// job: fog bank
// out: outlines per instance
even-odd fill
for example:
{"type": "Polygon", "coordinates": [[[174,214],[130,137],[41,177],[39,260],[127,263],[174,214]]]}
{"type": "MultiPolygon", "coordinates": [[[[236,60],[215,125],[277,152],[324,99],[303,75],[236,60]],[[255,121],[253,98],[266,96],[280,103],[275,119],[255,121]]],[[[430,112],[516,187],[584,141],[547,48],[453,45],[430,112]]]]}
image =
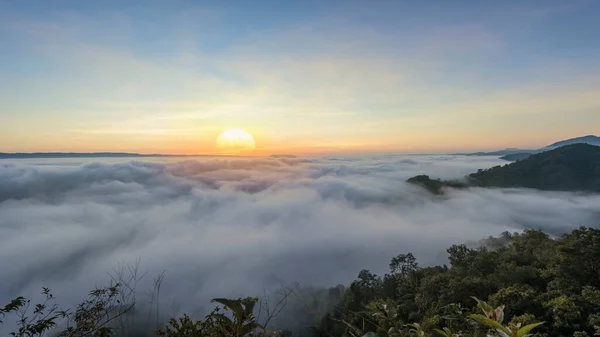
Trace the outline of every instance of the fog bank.
{"type": "Polygon", "coordinates": [[[140,258],[140,269],[148,274],[146,285],[151,282],[151,276],[166,271],[160,299],[166,303],[177,303],[177,310],[195,312],[207,306],[211,297],[260,295],[264,288],[270,289],[289,282],[327,286],[349,283],[362,268],[384,273],[392,256],[412,251],[422,265],[446,262],[445,250],[449,245],[526,228],[542,229],[556,235],[582,225],[597,225],[600,221],[600,196],[519,189],[483,189],[451,190],[444,196],[435,196],[418,187],[403,182],[409,177],[422,173],[443,178],[456,178],[477,170],[506,162],[485,157],[392,155],[386,156],[299,158],[214,158],[80,161],[72,160],[0,160],[0,285],[0,305],[16,295],[31,296],[38,293],[42,286],[50,287],[62,303],[77,303],[88,290],[109,280],[107,273],[121,263],[133,263],[140,258]]]}

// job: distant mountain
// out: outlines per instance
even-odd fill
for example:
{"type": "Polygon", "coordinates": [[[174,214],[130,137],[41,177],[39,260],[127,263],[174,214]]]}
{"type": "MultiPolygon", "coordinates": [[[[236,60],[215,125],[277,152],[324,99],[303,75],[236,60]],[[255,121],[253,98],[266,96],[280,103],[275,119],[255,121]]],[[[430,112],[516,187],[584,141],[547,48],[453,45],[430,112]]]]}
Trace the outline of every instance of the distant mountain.
{"type": "Polygon", "coordinates": [[[498,166],[469,175],[470,184],[478,186],[511,187],[524,187],[545,190],[588,191],[600,192],[600,147],[586,144],[579,143],[561,147],[533,155],[525,159],[503,166],[498,166]]]}
{"type": "Polygon", "coordinates": [[[509,148],[506,149],[489,152],[485,152],[463,153],[455,153],[454,155],[478,156],[501,156],[518,153],[531,153],[538,150],[525,149],[509,148]]]}
{"type": "Polygon", "coordinates": [[[433,193],[440,194],[443,186],[454,187],[476,186],[481,187],[521,187],[545,190],[568,191],[581,191],[600,192],[600,147],[581,143],[576,143],[529,156],[529,157],[507,165],[494,167],[486,170],[481,170],[468,176],[465,183],[432,179],[426,176],[419,176],[411,178],[407,181],[424,187],[433,193]]]}
{"type": "Polygon", "coordinates": [[[112,158],[135,157],[168,157],[171,155],[155,154],[124,153],[112,152],[84,153],[76,153],[54,152],[48,153],[0,153],[0,159],[7,159],[50,158],[112,158]]]}
{"type": "Polygon", "coordinates": [[[598,137],[593,135],[589,135],[587,136],[573,138],[557,142],[550,145],[546,147],[546,149],[562,147],[562,146],[580,143],[584,143],[597,146],[600,146],[600,137],[598,137]]]}
{"type": "Polygon", "coordinates": [[[600,146],[600,137],[592,135],[574,138],[573,138],[557,142],[540,149],[530,150],[511,148],[496,151],[488,152],[462,153],[456,155],[479,156],[502,156],[499,158],[509,161],[517,161],[528,157],[533,154],[546,151],[567,145],[582,143],[598,146],[600,146]]]}
{"type": "Polygon", "coordinates": [[[513,162],[514,161],[518,161],[526,158],[530,156],[535,153],[540,153],[537,151],[535,152],[525,152],[513,153],[505,155],[499,158],[501,159],[513,162]]]}

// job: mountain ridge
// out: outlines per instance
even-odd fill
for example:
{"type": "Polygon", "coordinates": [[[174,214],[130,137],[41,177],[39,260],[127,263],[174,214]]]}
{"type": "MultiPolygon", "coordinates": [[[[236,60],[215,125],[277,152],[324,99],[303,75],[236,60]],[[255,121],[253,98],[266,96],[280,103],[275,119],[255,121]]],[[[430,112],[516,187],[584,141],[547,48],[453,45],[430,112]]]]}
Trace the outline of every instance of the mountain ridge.
{"type": "Polygon", "coordinates": [[[600,137],[598,137],[594,135],[586,135],[588,136],[577,137],[559,141],[545,147],[546,148],[554,148],[561,147],[567,145],[579,143],[584,143],[597,146],[600,146],[600,137]]]}
{"type": "Polygon", "coordinates": [[[517,161],[528,157],[533,154],[539,153],[550,150],[567,145],[583,143],[598,146],[600,146],[600,137],[593,135],[587,135],[585,136],[577,137],[559,141],[539,149],[527,149],[509,148],[502,150],[484,152],[462,153],[457,153],[454,155],[479,156],[501,156],[500,159],[511,161],[517,161]]]}
{"type": "Polygon", "coordinates": [[[444,181],[423,175],[412,177],[407,182],[419,185],[436,194],[442,194],[444,187],[462,188],[471,187],[531,188],[540,190],[567,191],[600,192],[600,146],[591,145],[582,143],[575,143],[532,155],[527,158],[505,165],[500,165],[467,175],[465,181],[444,181]]]}
{"type": "Polygon", "coordinates": [[[116,158],[139,157],[169,157],[176,156],[178,155],[155,154],[125,153],[127,152],[92,152],[88,153],[68,152],[42,152],[20,153],[6,153],[0,152],[0,159],[27,159],[29,158],[33,159],[38,158],[116,158]]]}

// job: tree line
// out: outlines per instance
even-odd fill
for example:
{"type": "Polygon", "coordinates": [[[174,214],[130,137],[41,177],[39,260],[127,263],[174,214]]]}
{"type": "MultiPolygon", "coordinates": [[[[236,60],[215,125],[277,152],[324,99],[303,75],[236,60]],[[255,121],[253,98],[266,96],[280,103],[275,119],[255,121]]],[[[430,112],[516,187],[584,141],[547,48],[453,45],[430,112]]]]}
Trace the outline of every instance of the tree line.
{"type": "Polygon", "coordinates": [[[289,287],[276,300],[254,297],[236,299],[214,298],[215,309],[199,320],[184,314],[154,327],[149,327],[144,334],[129,333],[125,327],[130,312],[135,309],[135,288],[132,279],[118,278],[110,286],[93,290],[84,301],[73,310],[64,310],[53,304],[54,299],[49,289],[43,289],[46,301],[35,305],[21,296],[0,308],[0,324],[10,318],[16,327],[10,336],[119,336],[150,335],[170,337],[215,336],[349,336],[353,337],[498,336],[504,337],[547,336],[600,336],[600,228],[581,227],[554,239],[540,230],[526,230],[521,233],[504,233],[497,237],[490,237],[473,246],[455,245],[448,248],[448,265],[421,267],[412,253],[403,253],[391,259],[388,272],[380,276],[363,269],[350,285],[315,291],[309,296],[300,296],[308,290],[297,287],[289,287]],[[294,295],[304,299],[305,312],[294,310],[293,320],[298,323],[293,330],[282,330],[271,324],[281,312],[291,308],[285,306],[294,295]]]}

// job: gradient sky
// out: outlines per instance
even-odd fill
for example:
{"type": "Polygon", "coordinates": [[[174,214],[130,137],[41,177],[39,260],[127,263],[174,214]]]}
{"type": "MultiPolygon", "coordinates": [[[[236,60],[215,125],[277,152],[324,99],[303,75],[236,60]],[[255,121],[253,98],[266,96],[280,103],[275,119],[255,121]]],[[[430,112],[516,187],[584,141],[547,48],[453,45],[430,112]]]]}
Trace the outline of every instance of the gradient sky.
{"type": "Polygon", "coordinates": [[[432,152],[542,146],[566,138],[600,133],[600,1],[234,1],[52,1],[0,0],[0,152],[62,151],[130,151],[146,153],[214,153],[216,136],[226,128],[242,127],[254,135],[257,145],[256,154],[383,151],[432,152]]]}

